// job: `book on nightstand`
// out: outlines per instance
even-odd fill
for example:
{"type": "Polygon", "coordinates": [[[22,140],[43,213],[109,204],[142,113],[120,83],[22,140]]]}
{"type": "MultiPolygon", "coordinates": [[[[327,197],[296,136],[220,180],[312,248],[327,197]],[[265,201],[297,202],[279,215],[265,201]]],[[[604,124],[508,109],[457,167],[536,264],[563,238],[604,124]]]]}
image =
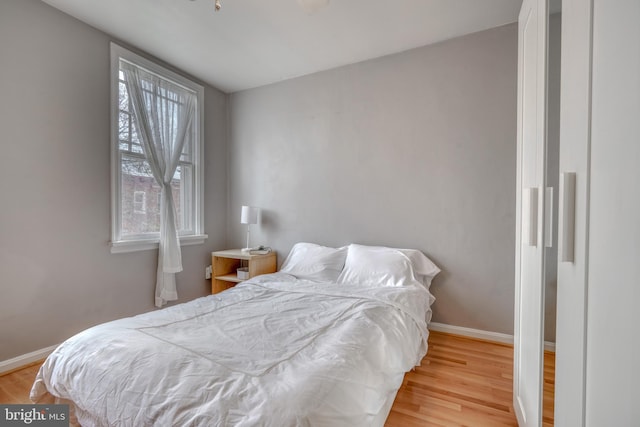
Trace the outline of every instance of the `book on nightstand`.
{"type": "Polygon", "coordinates": [[[252,255],[265,255],[271,252],[272,250],[270,247],[260,246],[259,247],[253,248],[248,252],[252,255]]]}

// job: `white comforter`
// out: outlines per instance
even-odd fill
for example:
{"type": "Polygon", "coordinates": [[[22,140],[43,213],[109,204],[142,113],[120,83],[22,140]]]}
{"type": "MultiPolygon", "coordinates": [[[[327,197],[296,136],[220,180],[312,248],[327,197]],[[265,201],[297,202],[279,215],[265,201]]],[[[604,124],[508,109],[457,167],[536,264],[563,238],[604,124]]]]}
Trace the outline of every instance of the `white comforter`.
{"type": "Polygon", "coordinates": [[[374,288],[354,285],[322,284],[297,280],[285,274],[274,274],[253,279],[227,291],[162,310],[98,325],[71,338],[59,346],[40,369],[31,392],[32,400],[37,401],[48,394],[75,402],[77,418],[83,426],[369,426],[383,423],[405,372],[418,364],[426,352],[427,327],[432,297],[425,288],[416,282],[415,286],[374,288]]]}

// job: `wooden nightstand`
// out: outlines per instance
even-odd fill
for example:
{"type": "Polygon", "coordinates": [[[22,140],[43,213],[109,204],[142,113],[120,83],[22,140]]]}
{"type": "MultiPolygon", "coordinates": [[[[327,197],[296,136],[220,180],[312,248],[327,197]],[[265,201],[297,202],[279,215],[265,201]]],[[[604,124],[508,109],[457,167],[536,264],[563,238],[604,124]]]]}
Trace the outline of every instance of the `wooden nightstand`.
{"type": "Polygon", "coordinates": [[[247,261],[249,270],[249,278],[262,274],[272,273],[276,272],[277,267],[276,262],[276,252],[271,252],[264,255],[253,255],[243,252],[239,249],[212,252],[212,293],[217,293],[225,290],[246,279],[239,279],[236,270],[241,266],[241,261],[247,261]]]}

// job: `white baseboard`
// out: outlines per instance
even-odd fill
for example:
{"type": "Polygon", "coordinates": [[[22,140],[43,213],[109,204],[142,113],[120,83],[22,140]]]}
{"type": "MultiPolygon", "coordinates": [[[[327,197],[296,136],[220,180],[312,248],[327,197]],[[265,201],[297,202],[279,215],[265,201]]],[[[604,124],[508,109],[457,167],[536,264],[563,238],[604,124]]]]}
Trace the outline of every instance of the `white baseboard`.
{"type": "Polygon", "coordinates": [[[38,350],[3,361],[0,361],[0,374],[1,374],[43,359],[53,352],[59,345],[55,345],[49,347],[38,350]]]}
{"type": "MultiPolygon", "coordinates": [[[[429,329],[435,331],[453,334],[490,341],[513,345],[514,339],[513,335],[469,328],[434,322],[429,323],[429,329]]],[[[545,341],[545,350],[555,352],[555,343],[551,342],[545,341]]]]}

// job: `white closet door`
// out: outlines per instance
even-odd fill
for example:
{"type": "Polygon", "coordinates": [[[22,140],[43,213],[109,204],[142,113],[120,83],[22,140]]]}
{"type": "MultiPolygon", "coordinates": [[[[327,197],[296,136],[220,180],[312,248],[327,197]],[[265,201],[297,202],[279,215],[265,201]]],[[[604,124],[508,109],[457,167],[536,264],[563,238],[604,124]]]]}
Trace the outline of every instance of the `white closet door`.
{"type": "MultiPolygon", "coordinates": [[[[573,173],[575,180],[571,195],[567,195],[567,185],[560,185],[559,200],[568,200],[574,204],[568,213],[565,204],[559,203],[559,251],[561,255],[572,255],[560,258],[558,264],[556,335],[555,424],[559,427],[585,427],[586,352],[587,344],[586,332],[587,324],[587,288],[589,231],[589,203],[591,115],[592,43],[593,4],[591,0],[563,0],[562,8],[561,99],[561,117],[559,171],[563,177],[573,173]]],[[[608,425],[623,425],[612,420],[608,425]]],[[[615,192],[618,188],[612,187],[610,191],[615,192]]]]}
{"type": "Polygon", "coordinates": [[[547,7],[547,0],[524,0],[519,17],[518,96],[517,193],[516,268],[516,290],[514,336],[514,407],[520,426],[541,426],[542,401],[544,284],[544,242],[543,238],[545,193],[546,89],[547,7]]]}

